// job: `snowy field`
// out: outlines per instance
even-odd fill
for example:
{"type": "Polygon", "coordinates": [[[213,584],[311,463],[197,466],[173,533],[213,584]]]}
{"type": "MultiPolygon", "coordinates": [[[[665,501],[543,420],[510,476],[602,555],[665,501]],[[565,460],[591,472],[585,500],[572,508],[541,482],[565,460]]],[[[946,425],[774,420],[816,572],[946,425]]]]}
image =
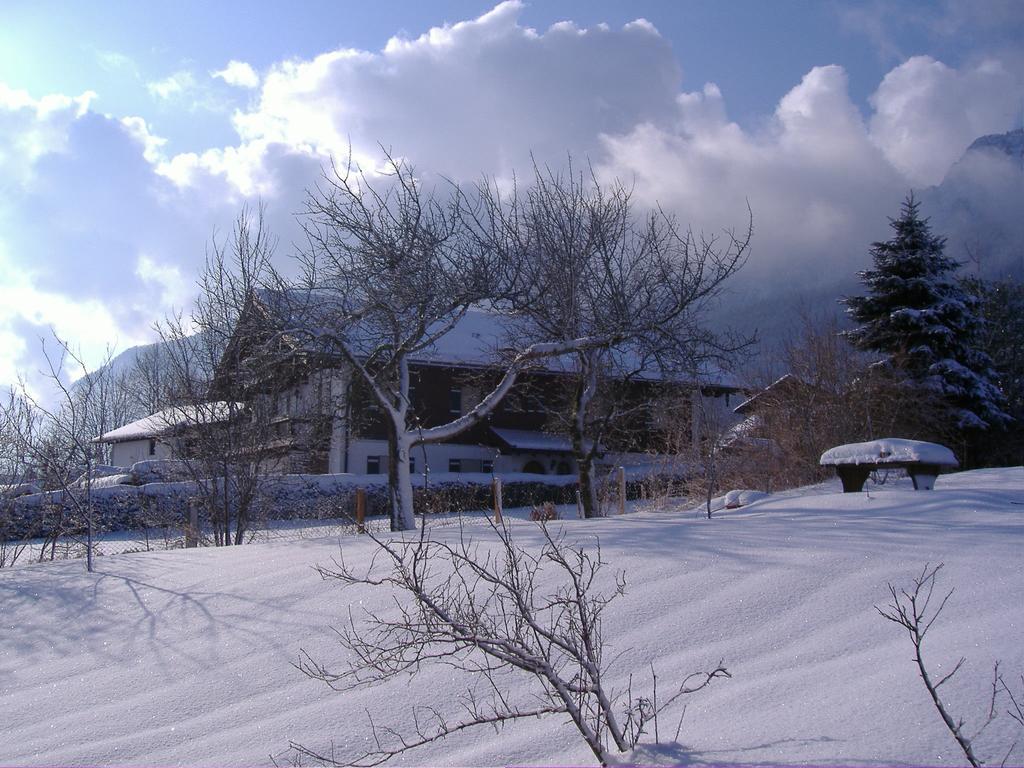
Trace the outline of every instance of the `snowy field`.
{"type": "MultiPolygon", "coordinates": [[[[971,725],[984,717],[992,665],[997,658],[1016,689],[1024,664],[1024,471],[1020,467],[941,476],[933,492],[913,492],[906,481],[858,494],[840,494],[836,483],[767,498],[706,520],[693,510],[673,509],[562,524],[570,538],[601,543],[609,577],[624,569],[629,592],[609,609],[604,627],[610,655],[624,653],[613,671],[614,684],[624,685],[631,671],[644,687],[652,663],[664,691],[674,676],[723,662],[734,677],[691,697],[677,747],[660,751],[686,763],[860,763],[958,765],[965,762],[934,712],[912,662],[912,649],[904,634],[874,611],[887,600],[887,581],[905,585],[927,563],[945,562],[940,586],[957,588],[924,647],[927,658],[940,675],[962,655],[968,659],[959,674],[941,690],[951,709],[971,725]]],[[[360,743],[367,735],[365,710],[392,724],[401,723],[411,701],[444,707],[463,686],[457,673],[441,667],[377,688],[338,695],[293,668],[301,647],[325,662],[344,660],[330,628],[352,607],[382,605],[386,597],[324,583],[310,566],[338,555],[339,538],[268,542],[241,547],[139,553],[99,559],[97,573],[86,574],[81,561],[50,562],[0,573],[0,764],[258,765],[285,755],[290,740],[321,749],[360,743]]],[[[405,755],[406,764],[485,765],[516,763],[593,764],[593,758],[572,727],[557,717],[464,734],[405,755]]],[[[977,740],[976,751],[996,765],[1020,731],[1004,714],[977,740]]],[[[341,539],[348,563],[367,562],[374,545],[366,537],[341,539]]],[[[523,545],[539,541],[533,525],[515,522],[516,539],[523,545]]],[[[435,536],[456,536],[459,528],[446,525],[435,536]]],[[[478,522],[469,526],[476,537],[489,534],[478,522]]],[[[1024,763],[1019,750],[1009,764],[1024,763]]]]}

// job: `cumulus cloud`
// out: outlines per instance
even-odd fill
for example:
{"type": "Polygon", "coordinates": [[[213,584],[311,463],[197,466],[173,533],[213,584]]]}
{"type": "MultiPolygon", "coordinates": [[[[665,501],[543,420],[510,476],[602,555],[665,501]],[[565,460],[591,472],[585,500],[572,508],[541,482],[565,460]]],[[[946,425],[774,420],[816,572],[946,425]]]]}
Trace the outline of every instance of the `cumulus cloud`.
{"type": "Polygon", "coordinates": [[[35,99],[23,90],[12,89],[0,81],[0,175],[17,183],[24,183],[34,163],[40,158],[51,153],[65,151],[67,144],[66,138],[69,126],[86,113],[96,93],[89,91],[75,98],[54,93],[35,99]]]}
{"type": "MultiPolygon", "coordinates": [[[[42,368],[40,340],[53,330],[79,345],[90,363],[100,360],[108,346],[123,347],[152,339],[152,324],[175,306],[189,303],[194,292],[195,277],[204,259],[206,244],[217,229],[225,229],[237,212],[240,195],[214,177],[181,188],[156,171],[164,145],[140,116],[119,118],[95,112],[89,107],[90,96],[75,98],[53,95],[34,99],[6,88],[0,91],[0,170],[6,182],[6,194],[0,196],[0,384],[12,382],[17,370],[31,375],[42,368]]],[[[274,225],[286,235],[295,196],[279,206],[271,196],[267,202],[280,214],[274,225]]],[[[284,158],[267,156],[286,167],[284,158]]]]}
{"type": "MultiPolygon", "coordinates": [[[[276,63],[254,81],[243,62],[233,61],[202,84],[185,70],[151,85],[155,99],[182,102],[204,87],[256,87],[250,104],[234,114],[237,141],[174,155],[142,116],[106,116],[91,109],[91,95],[33,97],[0,85],[0,173],[15,181],[14,194],[0,198],[0,294],[33,297],[0,314],[0,341],[21,338],[33,327],[53,322],[87,336],[94,348],[104,340],[141,340],[165,309],[188,298],[211,232],[227,230],[242,201],[259,195],[268,205],[271,224],[287,251],[299,239],[292,215],[326,158],[349,152],[369,169],[379,163],[381,143],[426,171],[465,180],[528,169],[531,151],[540,162],[561,163],[569,152],[590,159],[599,173],[634,183],[637,201],[660,204],[707,233],[745,225],[748,201],[754,215],[755,247],[739,289],[765,297],[765,316],[780,315],[795,290],[835,297],[838,283],[865,265],[867,244],[887,233],[887,220],[909,187],[937,180],[977,134],[1008,129],[1019,69],[1002,57],[953,67],[922,56],[896,66],[879,86],[866,115],[849,99],[846,72],[839,66],[815,67],[780,98],[774,112],[752,127],[729,119],[728,98],[714,83],[683,91],[683,72],[668,43],[648,21],[584,28],[566,21],[538,31],[521,23],[521,3],[505,2],[478,18],[432,29],[417,37],[394,37],[379,51],[343,49],[276,63]],[[35,305],[60,307],[60,319],[32,313],[35,305]]],[[[0,378],[29,353],[23,345],[8,343],[0,378]]]]}
{"type": "Polygon", "coordinates": [[[95,361],[102,360],[109,346],[118,342],[137,343],[144,338],[127,336],[104,303],[96,299],[74,297],[65,293],[40,289],[24,264],[14,264],[0,241],[0,383],[12,383],[21,375],[33,382],[46,366],[42,356],[45,343],[53,351],[53,334],[74,343],[85,358],[95,361]]]}
{"type": "Polygon", "coordinates": [[[435,28],[416,38],[393,37],[380,52],[346,49],[328,52],[309,60],[289,60],[269,68],[254,109],[237,113],[234,120],[243,142],[279,143],[327,155],[344,156],[350,147],[363,161],[376,156],[378,143],[464,179],[513,169],[532,151],[540,158],[556,161],[570,150],[586,155],[597,150],[599,133],[628,131],[636,122],[670,120],[681,81],[680,69],[667,41],[649,23],[633,23],[616,30],[603,25],[587,29],[565,21],[540,32],[520,24],[521,3],[505,2],[477,19],[435,28]]]}
{"type": "Polygon", "coordinates": [[[1021,74],[1009,71],[1000,61],[989,59],[961,70],[954,69],[927,56],[917,56],[896,67],[887,74],[871,99],[875,112],[871,121],[871,136],[892,164],[905,174],[913,185],[935,185],[977,136],[1008,130],[1012,121],[1007,107],[1013,102],[1011,94],[1021,93],[1021,74]]]}
{"type": "Polygon", "coordinates": [[[251,89],[259,86],[260,82],[260,78],[252,66],[246,62],[235,60],[230,60],[225,68],[211,73],[212,77],[221,79],[227,84],[232,86],[251,89]]]}
{"type": "Polygon", "coordinates": [[[722,96],[716,87],[706,86],[702,93],[683,94],[678,100],[679,120],[675,130],[644,124],[621,136],[604,135],[605,157],[600,167],[603,175],[635,180],[638,198],[652,204],[656,201],[709,235],[728,228],[743,228],[748,201],[753,212],[755,232],[754,255],[746,270],[746,281],[777,290],[780,284],[805,287],[835,280],[837,271],[853,272],[868,233],[878,233],[905,188],[905,181],[870,140],[863,120],[848,96],[846,74],[839,66],[817,67],[781,99],[771,120],[760,131],[750,132],[727,120],[722,96]]]}

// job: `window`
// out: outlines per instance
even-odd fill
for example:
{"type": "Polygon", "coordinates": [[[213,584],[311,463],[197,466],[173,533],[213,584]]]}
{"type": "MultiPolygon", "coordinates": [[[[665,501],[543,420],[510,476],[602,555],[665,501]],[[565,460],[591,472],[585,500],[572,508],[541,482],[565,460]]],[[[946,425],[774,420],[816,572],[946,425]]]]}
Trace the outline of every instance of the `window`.
{"type": "Polygon", "coordinates": [[[458,473],[462,472],[462,460],[455,458],[449,460],[449,472],[454,473],[458,473]]]}
{"type": "Polygon", "coordinates": [[[409,460],[409,469],[411,474],[416,474],[416,462],[415,457],[411,456],[409,460]]]}
{"type": "Polygon", "coordinates": [[[380,456],[367,456],[366,473],[373,475],[381,473],[381,467],[380,456]]]}
{"type": "Polygon", "coordinates": [[[148,456],[156,456],[156,440],[150,438],[148,448],[148,456]]]}
{"type": "Polygon", "coordinates": [[[462,415],[462,390],[461,386],[453,386],[449,392],[449,410],[451,415],[462,415]]]}
{"type": "Polygon", "coordinates": [[[481,472],[489,474],[493,472],[493,460],[487,459],[481,460],[481,472]]]}

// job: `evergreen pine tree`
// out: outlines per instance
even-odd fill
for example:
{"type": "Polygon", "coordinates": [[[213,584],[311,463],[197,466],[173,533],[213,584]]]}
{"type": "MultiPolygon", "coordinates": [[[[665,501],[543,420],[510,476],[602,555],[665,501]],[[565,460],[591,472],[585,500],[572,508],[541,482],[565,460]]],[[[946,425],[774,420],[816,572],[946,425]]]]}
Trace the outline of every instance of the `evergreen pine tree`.
{"type": "Polygon", "coordinates": [[[991,359],[975,345],[981,327],[976,299],[964,291],[954,275],[960,264],[944,254],[945,238],[932,234],[927,219],[920,218],[918,201],[911,194],[904,201],[899,218],[889,220],[895,235],[891,240],[871,244],[874,268],[857,273],[868,295],[844,298],[848,313],[859,325],[845,335],[857,348],[883,354],[882,362],[903,374],[913,383],[942,395],[951,407],[956,425],[963,430],[1005,425],[1009,418],[1002,408],[1002,397],[996,385],[991,359]]]}

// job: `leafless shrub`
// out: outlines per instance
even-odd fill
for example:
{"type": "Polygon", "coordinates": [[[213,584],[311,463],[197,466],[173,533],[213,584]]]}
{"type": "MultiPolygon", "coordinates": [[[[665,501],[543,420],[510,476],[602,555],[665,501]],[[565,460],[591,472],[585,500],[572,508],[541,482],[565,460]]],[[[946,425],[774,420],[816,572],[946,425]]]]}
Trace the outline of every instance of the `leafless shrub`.
{"type": "Polygon", "coordinates": [[[737,487],[792,487],[822,481],[832,473],[819,465],[819,457],[826,450],[837,445],[892,436],[934,441],[959,449],[959,436],[950,426],[948,406],[940,395],[915,385],[894,369],[876,365],[871,357],[854,349],[842,335],[836,319],[804,313],[797,329],[783,344],[776,357],[787,372],[782,378],[765,371],[751,377],[755,396],[742,407],[743,423],[735,428],[727,462],[723,462],[723,472],[736,475],[731,481],[737,487]]]}
{"type": "Polygon", "coordinates": [[[530,520],[536,522],[545,522],[559,519],[558,510],[552,502],[546,502],[539,506],[535,506],[531,509],[530,520]]]}
{"type": "Polygon", "coordinates": [[[542,544],[536,551],[516,544],[508,527],[491,523],[496,545],[492,548],[466,537],[464,529],[455,542],[431,539],[424,529],[416,539],[390,540],[374,537],[379,549],[369,569],[360,573],[341,561],[318,570],[323,577],[346,585],[379,588],[394,593],[399,612],[397,618],[370,611],[359,621],[350,614],[348,624],[337,631],[342,644],[353,656],[344,670],[335,672],[303,652],[298,669],[340,692],[374,685],[402,676],[413,676],[431,661],[470,673],[472,683],[455,701],[456,715],[425,705],[413,705],[405,726],[381,726],[370,713],[370,746],[348,755],[292,743],[292,760],[311,759],[321,764],[375,766],[407,751],[476,726],[489,725],[499,730],[507,722],[546,715],[567,715],[602,765],[608,764],[615,752],[628,752],[651,727],[657,733],[657,717],[686,696],[729,674],[723,666],[686,676],[667,698],[658,699],[656,677],[652,694],[634,694],[631,682],[626,690],[613,691],[607,679],[613,663],[606,658],[602,627],[605,609],[626,590],[624,574],[617,574],[609,590],[599,591],[599,573],[605,564],[599,545],[593,552],[571,545],[541,523],[542,544]],[[524,675],[533,679],[532,691],[514,690],[508,678],[524,675]]]}
{"type": "MultiPolygon", "coordinates": [[[[990,703],[984,721],[969,736],[965,731],[964,718],[954,718],[947,705],[939,696],[939,689],[959,672],[966,659],[962,656],[949,672],[936,681],[929,672],[923,657],[922,649],[925,637],[945,607],[954,590],[950,589],[940,600],[935,592],[937,577],[943,566],[941,563],[933,567],[926,565],[914,580],[911,590],[899,589],[890,583],[888,587],[892,599],[885,608],[875,607],[882,617],[899,625],[907,631],[915,650],[915,661],[922,681],[941,719],[970,764],[976,768],[985,763],[976,756],[975,742],[997,716],[998,700],[1002,693],[1009,698],[1011,708],[1006,713],[1024,728],[1024,713],[1021,706],[1024,701],[1024,676],[1022,676],[1022,697],[1019,702],[999,670],[999,662],[995,662],[991,684],[990,703]]],[[[1004,755],[1001,765],[1005,765],[1016,746],[1015,741],[1004,755]]]]}

